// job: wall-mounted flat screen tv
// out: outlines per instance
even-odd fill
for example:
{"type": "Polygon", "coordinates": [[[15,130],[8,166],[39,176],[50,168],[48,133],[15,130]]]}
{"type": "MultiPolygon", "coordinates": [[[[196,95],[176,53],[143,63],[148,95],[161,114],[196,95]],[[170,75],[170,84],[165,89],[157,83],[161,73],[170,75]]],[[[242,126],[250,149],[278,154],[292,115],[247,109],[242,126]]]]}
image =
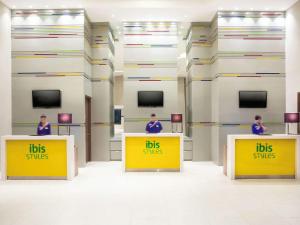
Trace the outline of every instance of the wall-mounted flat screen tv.
{"type": "Polygon", "coordinates": [[[266,108],[267,106],[267,92],[265,91],[239,91],[239,107],[242,108],[266,108]]]}
{"type": "Polygon", "coordinates": [[[117,124],[121,124],[122,113],[121,109],[114,109],[114,123],[117,124]]]}
{"type": "Polygon", "coordinates": [[[138,107],[163,107],[164,103],[164,95],[163,91],[138,91],[138,107]]]}
{"type": "Polygon", "coordinates": [[[61,107],[61,91],[59,90],[33,90],[32,93],[32,100],[33,108],[57,108],[61,107]]]}

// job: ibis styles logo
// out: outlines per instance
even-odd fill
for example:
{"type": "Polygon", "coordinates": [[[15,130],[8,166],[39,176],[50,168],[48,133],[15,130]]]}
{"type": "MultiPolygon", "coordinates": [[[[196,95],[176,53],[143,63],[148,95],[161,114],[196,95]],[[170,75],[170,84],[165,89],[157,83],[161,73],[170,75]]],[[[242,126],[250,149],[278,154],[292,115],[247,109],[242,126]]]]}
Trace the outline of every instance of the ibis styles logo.
{"type": "Polygon", "coordinates": [[[256,150],[253,154],[254,159],[275,159],[276,157],[276,153],[273,152],[273,146],[267,143],[261,144],[263,143],[257,143],[256,146],[256,150]]]}
{"type": "Polygon", "coordinates": [[[29,160],[47,160],[48,158],[47,150],[46,146],[39,144],[38,145],[34,144],[29,144],[28,151],[28,153],[26,155],[26,159],[29,160]]]}
{"type": "Polygon", "coordinates": [[[145,149],[143,150],[144,154],[148,154],[152,155],[157,154],[163,154],[160,143],[156,141],[152,141],[146,140],[145,145],[145,149]]]}

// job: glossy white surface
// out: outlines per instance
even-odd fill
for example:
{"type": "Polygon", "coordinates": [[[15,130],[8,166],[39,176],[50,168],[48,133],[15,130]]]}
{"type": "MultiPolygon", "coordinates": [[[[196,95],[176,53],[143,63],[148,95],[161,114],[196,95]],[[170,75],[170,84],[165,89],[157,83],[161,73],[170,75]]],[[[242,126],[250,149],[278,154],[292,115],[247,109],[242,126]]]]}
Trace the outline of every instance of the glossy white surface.
{"type": "Polygon", "coordinates": [[[296,179],[300,179],[300,135],[292,135],[282,134],[262,135],[251,135],[245,134],[247,135],[228,135],[227,138],[227,174],[229,178],[234,179],[235,179],[235,140],[240,139],[260,139],[258,140],[265,139],[295,139],[296,141],[296,179]]]}
{"type": "Polygon", "coordinates": [[[300,225],[300,219],[299,209],[300,203],[300,181],[292,180],[230,180],[223,175],[222,168],[216,166],[210,162],[184,162],[185,170],[181,173],[154,173],[150,172],[144,173],[121,173],[121,162],[98,162],[88,164],[86,168],[80,169],[79,176],[72,181],[14,181],[0,182],[0,225],[7,225],[267,225],[300,225]]]}
{"type": "Polygon", "coordinates": [[[75,164],[74,145],[74,135],[59,135],[61,136],[55,135],[37,136],[21,135],[7,135],[1,137],[1,177],[2,181],[7,179],[6,172],[6,140],[66,140],[67,142],[67,150],[66,148],[67,154],[67,179],[70,180],[75,176],[75,167],[74,169],[75,164]]]}

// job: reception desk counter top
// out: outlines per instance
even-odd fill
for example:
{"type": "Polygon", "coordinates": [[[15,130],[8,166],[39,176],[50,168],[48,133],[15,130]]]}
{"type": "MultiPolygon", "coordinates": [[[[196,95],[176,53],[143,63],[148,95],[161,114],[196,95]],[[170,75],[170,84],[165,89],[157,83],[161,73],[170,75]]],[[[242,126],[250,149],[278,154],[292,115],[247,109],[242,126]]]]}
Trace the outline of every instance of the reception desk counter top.
{"type": "Polygon", "coordinates": [[[40,136],[15,135],[1,136],[1,174],[2,180],[11,179],[66,179],[70,180],[74,177],[75,173],[74,135],[66,136],[56,136],[58,135],[40,136]]]}
{"type": "Polygon", "coordinates": [[[122,141],[123,165],[125,171],[181,171],[182,167],[183,153],[183,135],[178,133],[162,133],[156,134],[134,133],[124,133],[122,137],[122,141]]]}
{"type": "Polygon", "coordinates": [[[273,134],[275,135],[227,135],[227,174],[231,179],[254,178],[291,178],[300,179],[300,156],[299,152],[300,146],[300,135],[273,134]]]}

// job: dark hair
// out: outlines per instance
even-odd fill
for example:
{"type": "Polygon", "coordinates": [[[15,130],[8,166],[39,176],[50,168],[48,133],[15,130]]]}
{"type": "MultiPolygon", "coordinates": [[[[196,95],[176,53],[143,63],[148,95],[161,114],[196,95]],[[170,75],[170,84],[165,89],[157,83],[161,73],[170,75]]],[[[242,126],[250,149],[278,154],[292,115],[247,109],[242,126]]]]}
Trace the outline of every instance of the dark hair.
{"type": "Polygon", "coordinates": [[[263,118],[259,115],[256,115],[255,118],[255,120],[259,120],[263,118]]]}
{"type": "Polygon", "coordinates": [[[42,118],[46,118],[48,117],[44,114],[43,114],[39,117],[42,118]]]}
{"type": "Polygon", "coordinates": [[[151,117],[155,117],[156,115],[157,114],[153,113],[152,112],[151,117]]]}

